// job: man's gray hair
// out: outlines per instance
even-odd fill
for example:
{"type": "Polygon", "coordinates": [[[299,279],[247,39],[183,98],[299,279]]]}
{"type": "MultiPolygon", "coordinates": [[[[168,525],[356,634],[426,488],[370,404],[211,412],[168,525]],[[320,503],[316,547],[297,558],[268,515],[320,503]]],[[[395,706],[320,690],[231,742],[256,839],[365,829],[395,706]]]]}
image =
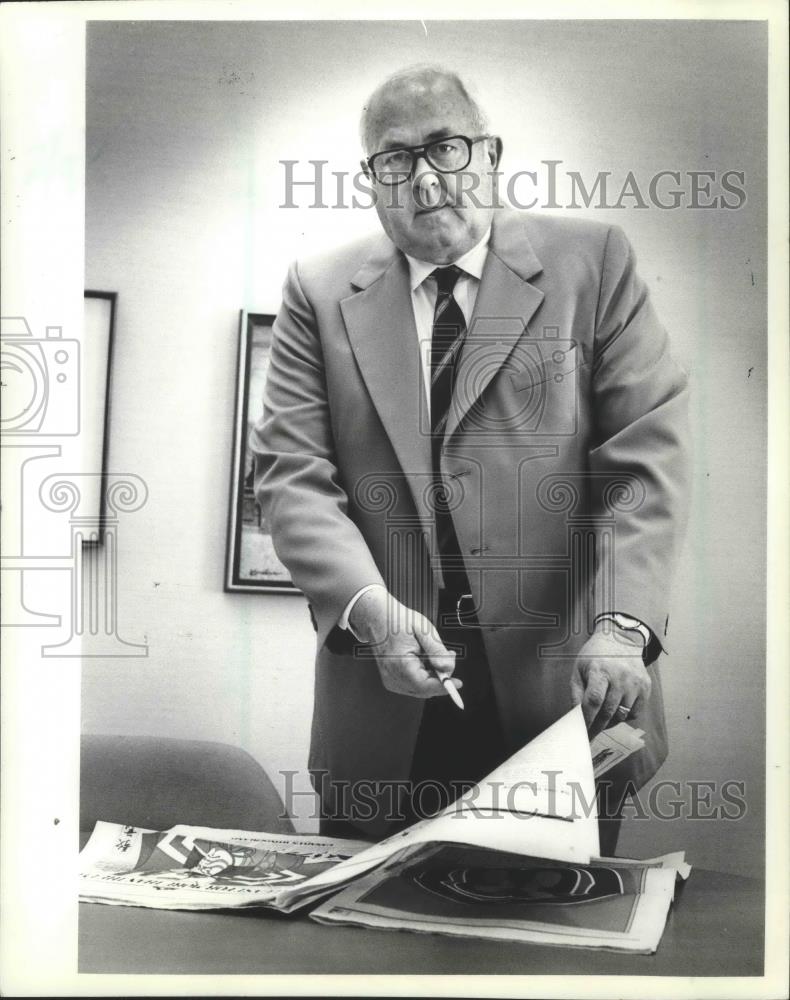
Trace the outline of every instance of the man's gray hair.
{"type": "Polygon", "coordinates": [[[378,85],[363,106],[360,121],[360,136],[363,148],[368,155],[371,151],[369,147],[369,124],[370,112],[380,98],[388,89],[411,83],[422,84],[427,88],[439,81],[447,82],[460,94],[470,109],[473,127],[479,135],[488,132],[488,119],[480,105],[472,95],[468,86],[457,73],[442,66],[433,64],[417,64],[395,72],[378,85]]]}

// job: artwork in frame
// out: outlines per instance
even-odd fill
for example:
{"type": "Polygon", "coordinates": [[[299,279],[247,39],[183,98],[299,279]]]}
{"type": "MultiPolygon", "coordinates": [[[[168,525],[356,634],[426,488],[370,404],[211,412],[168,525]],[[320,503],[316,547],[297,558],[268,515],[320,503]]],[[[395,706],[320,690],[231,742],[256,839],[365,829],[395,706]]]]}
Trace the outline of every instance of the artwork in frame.
{"type": "Polygon", "coordinates": [[[112,361],[117,302],[117,293],[109,291],[84,290],[84,313],[82,403],[84,418],[82,425],[84,473],[81,488],[84,494],[81,505],[83,513],[88,513],[98,525],[97,533],[83,542],[87,545],[103,543],[106,501],[105,490],[109,444],[112,361]]]}
{"type": "Polygon", "coordinates": [[[243,311],[240,316],[237,374],[237,385],[231,477],[225,590],[236,592],[299,592],[292,582],[288,571],[276,556],[266,521],[253,490],[253,462],[248,443],[250,432],[262,415],[263,391],[271,349],[273,315],[243,311]]]}

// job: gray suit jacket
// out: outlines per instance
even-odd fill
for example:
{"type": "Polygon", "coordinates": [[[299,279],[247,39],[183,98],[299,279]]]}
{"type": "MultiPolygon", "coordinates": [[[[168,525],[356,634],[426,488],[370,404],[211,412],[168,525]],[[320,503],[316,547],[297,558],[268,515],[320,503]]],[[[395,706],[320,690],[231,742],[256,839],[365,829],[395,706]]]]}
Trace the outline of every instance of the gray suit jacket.
{"type": "MultiPolygon", "coordinates": [[[[453,488],[453,518],[477,607],[505,736],[514,751],[571,708],[569,679],[575,655],[587,637],[596,612],[619,611],[640,618],[666,646],[669,588],[688,509],[687,377],[673,359],[627,240],[617,226],[499,210],[495,215],[489,251],[459,368],[442,456],[442,469],[453,488]]],[[[275,327],[264,416],[250,439],[256,456],[256,489],[270,526],[276,551],[312,605],[318,643],[310,766],[337,781],[389,782],[407,778],[424,703],[383,689],[374,661],[340,641],[336,624],[348,600],[364,585],[380,581],[400,600],[432,618],[439,581],[434,549],[429,427],[405,258],[383,234],[290,269],[275,327]]],[[[653,664],[653,694],[638,724],[646,730],[647,746],[613,774],[639,786],[657,771],[667,752],[661,686],[653,664]]],[[[378,814],[366,826],[375,836],[387,829],[378,814]]]]}

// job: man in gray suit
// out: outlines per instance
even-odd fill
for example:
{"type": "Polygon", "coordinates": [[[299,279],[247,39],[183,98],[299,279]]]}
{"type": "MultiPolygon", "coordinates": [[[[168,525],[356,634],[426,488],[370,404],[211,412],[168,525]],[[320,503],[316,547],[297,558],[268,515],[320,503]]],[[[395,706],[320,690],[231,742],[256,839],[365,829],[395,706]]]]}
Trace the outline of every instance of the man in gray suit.
{"type": "Polygon", "coordinates": [[[631,720],[646,732],[646,747],[611,772],[601,850],[614,851],[622,792],[639,787],[656,772],[667,753],[662,696],[655,661],[666,645],[668,592],[687,509],[687,377],[673,360],[623,232],[604,224],[522,213],[495,207],[494,175],[503,149],[459,77],[442,69],[417,67],[388,78],[372,95],[363,113],[364,168],[371,181],[384,235],[366,238],[316,260],[291,266],[275,327],[263,419],[250,438],[256,455],[256,485],[278,554],[309,601],[318,640],[310,767],[321,796],[325,830],[348,828],[376,837],[441,803],[414,793],[428,783],[452,797],[461,782],[476,781],[579,702],[592,735],[614,721],[631,720]],[[440,681],[448,679],[463,695],[462,712],[440,681]]]}

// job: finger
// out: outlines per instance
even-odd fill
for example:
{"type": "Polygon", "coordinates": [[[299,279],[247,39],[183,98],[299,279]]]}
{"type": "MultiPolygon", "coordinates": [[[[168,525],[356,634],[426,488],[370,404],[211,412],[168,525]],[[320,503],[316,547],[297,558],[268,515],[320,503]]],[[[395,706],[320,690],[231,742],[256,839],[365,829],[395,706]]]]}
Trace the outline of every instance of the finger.
{"type": "Polygon", "coordinates": [[[436,628],[430,620],[424,616],[418,613],[413,613],[412,626],[413,633],[417,638],[422,649],[428,653],[440,653],[447,650],[436,628]]]}
{"type": "MultiPolygon", "coordinates": [[[[463,686],[463,682],[459,679],[451,676],[445,672],[437,671],[432,667],[431,662],[424,653],[418,657],[421,666],[427,677],[438,680],[441,689],[440,694],[448,694],[443,682],[449,680],[459,691],[463,686]]],[[[450,651],[454,657],[454,652],[450,651]]]]}
{"type": "Polygon", "coordinates": [[[594,735],[606,728],[611,722],[622,700],[623,695],[621,687],[615,683],[610,682],[606,696],[596,717],[590,732],[594,735]]]}
{"type": "Polygon", "coordinates": [[[608,710],[614,702],[613,694],[619,694],[619,702],[614,705],[611,716],[607,722],[603,723],[604,728],[627,720],[631,715],[631,709],[640,691],[640,686],[637,681],[626,676],[626,678],[618,683],[612,680],[607,701],[611,700],[610,704],[604,704],[604,709],[608,710]]]}
{"type": "Polygon", "coordinates": [[[430,665],[443,676],[450,676],[455,668],[455,652],[447,649],[433,624],[422,615],[415,615],[415,626],[414,633],[430,665]]]}
{"type": "Polygon", "coordinates": [[[593,725],[604,703],[607,694],[608,680],[601,674],[595,673],[588,676],[582,703],[583,713],[588,730],[592,731],[593,725]]]}
{"type": "Polygon", "coordinates": [[[380,663],[380,670],[384,687],[391,692],[419,698],[427,698],[447,695],[445,689],[436,677],[416,656],[407,655],[403,656],[383,658],[380,663]]]}
{"type": "Polygon", "coordinates": [[[629,721],[633,716],[633,703],[624,698],[613,714],[607,725],[610,726],[629,721]]]}
{"type": "Polygon", "coordinates": [[[454,677],[450,677],[446,674],[439,674],[433,669],[425,656],[419,656],[419,663],[422,673],[418,672],[417,677],[419,688],[411,693],[418,697],[450,696],[443,682],[447,679],[459,691],[463,686],[463,681],[454,677]]]}
{"type": "Polygon", "coordinates": [[[571,692],[572,702],[574,706],[581,704],[584,698],[585,686],[580,674],[580,673],[575,669],[571,677],[571,692]]]}
{"type": "Polygon", "coordinates": [[[649,676],[634,679],[624,685],[624,689],[620,704],[620,709],[626,709],[627,713],[619,710],[615,713],[614,722],[633,720],[644,708],[650,693],[651,683],[649,676]]]}
{"type": "Polygon", "coordinates": [[[646,699],[640,693],[630,706],[629,716],[629,720],[632,720],[642,713],[646,704],[646,699]]]}

